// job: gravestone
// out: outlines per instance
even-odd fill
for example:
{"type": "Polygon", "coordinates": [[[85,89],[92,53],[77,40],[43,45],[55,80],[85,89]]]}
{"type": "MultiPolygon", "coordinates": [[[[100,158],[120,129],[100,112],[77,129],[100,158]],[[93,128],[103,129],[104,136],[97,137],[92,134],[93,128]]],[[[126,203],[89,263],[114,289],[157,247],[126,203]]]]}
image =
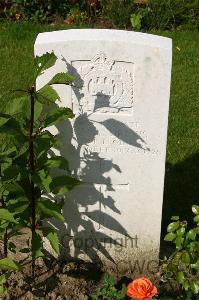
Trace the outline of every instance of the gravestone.
{"type": "Polygon", "coordinates": [[[58,58],[55,65],[38,78],[37,83],[38,88],[42,87],[55,73],[67,71],[75,76],[73,86],[53,86],[58,92],[62,100],[60,105],[72,108],[76,116],[71,122],[64,122],[50,129],[60,138],[63,144],[60,154],[66,157],[70,163],[70,168],[74,175],[83,181],[83,184],[65,195],[66,203],[64,210],[66,224],[58,224],[52,221],[53,225],[59,230],[62,248],[70,257],[101,260],[107,263],[116,261],[117,267],[121,269],[123,265],[132,270],[134,262],[146,261],[150,263],[158,255],[160,239],[163,192],[169,102],[172,52],[172,44],[170,39],[154,35],[132,32],[113,30],[80,29],[41,33],[37,38],[35,45],[35,55],[41,55],[47,52],[54,52],[58,58]]]}

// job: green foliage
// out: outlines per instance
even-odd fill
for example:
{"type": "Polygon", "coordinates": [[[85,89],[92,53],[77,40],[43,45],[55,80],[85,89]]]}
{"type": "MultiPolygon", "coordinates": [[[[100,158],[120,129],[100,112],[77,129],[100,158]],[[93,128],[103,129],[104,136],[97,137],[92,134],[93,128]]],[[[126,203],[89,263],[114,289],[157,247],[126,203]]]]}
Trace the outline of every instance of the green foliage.
{"type": "Polygon", "coordinates": [[[9,277],[8,274],[3,274],[1,275],[0,276],[0,295],[2,295],[6,293],[6,290],[5,285],[9,277]]]}
{"type": "Polygon", "coordinates": [[[191,208],[194,215],[193,221],[196,223],[194,227],[190,229],[186,221],[180,221],[179,217],[172,217],[173,222],[169,224],[167,229],[168,233],[165,237],[165,241],[171,242],[175,244],[176,250],[170,257],[163,262],[163,281],[176,282],[179,288],[179,297],[183,299],[195,299],[194,296],[199,294],[199,206],[195,205],[191,208]]]}
{"type": "Polygon", "coordinates": [[[16,19],[21,18],[36,21],[44,22],[54,15],[66,16],[70,9],[70,4],[68,0],[57,1],[51,0],[13,0],[9,1],[5,1],[1,4],[0,9],[0,15],[5,16],[8,18],[16,19]],[[20,14],[19,17],[16,17],[16,14],[20,14]]]}
{"type": "Polygon", "coordinates": [[[18,262],[15,261],[10,258],[3,258],[5,259],[1,259],[0,262],[0,269],[3,270],[13,270],[17,271],[21,270],[21,267],[18,262]]]}
{"type": "Polygon", "coordinates": [[[12,0],[8,1],[3,1],[0,4],[0,17],[16,20],[27,20],[39,22],[52,22],[58,20],[70,24],[82,25],[96,20],[103,19],[107,21],[112,25],[121,28],[130,28],[131,24],[133,29],[138,30],[171,30],[177,28],[189,30],[195,30],[199,28],[199,0],[116,0],[62,0],[58,1],[48,0],[12,0]]]}
{"type": "Polygon", "coordinates": [[[59,205],[51,200],[46,198],[42,198],[38,203],[38,209],[43,218],[48,218],[53,217],[62,222],[64,221],[64,218],[61,212],[61,209],[63,204],[59,205]]]}
{"type": "Polygon", "coordinates": [[[81,24],[79,25],[86,23],[88,21],[88,17],[86,12],[85,11],[81,11],[79,7],[80,6],[74,6],[76,7],[71,7],[69,13],[67,14],[66,23],[70,24],[74,23],[77,24],[81,24]]]}
{"type": "Polygon", "coordinates": [[[131,19],[129,20],[131,20],[132,28],[136,30],[140,30],[142,26],[142,19],[150,12],[150,8],[148,7],[146,8],[141,8],[135,13],[131,15],[131,19]]]}
{"type": "Polygon", "coordinates": [[[72,84],[73,80],[74,82],[74,77],[69,74],[65,73],[60,73],[56,74],[50,81],[49,84],[72,84]]]}
{"type": "Polygon", "coordinates": [[[71,109],[69,108],[59,107],[61,108],[56,107],[58,108],[53,109],[46,114],[44,121],[44,127],[47,127],[55,124],[59,121],[63,120],[67,120],[67,119],[75,117],[71,109]]]}
{"type": "Polygon", "coordinates": [[[55,230],[52,228],[43,227],[42,230],[43,236],[49,240],[50,244],[54,251],[58,254],[60,253],[59,244],[59,239],[57,234],[55,230]]]}
{"type": "Polygon", "coordinates": [[[41,56],[36,56],[34,60],[35,64],[36,76],[43,73],[43,71],[44,71],[49,68],[53,66],[55,63],[57,59],[57,58],[54,53],[55,52],[48,53],[48,52],[41,56]]]}
{"type": "Polygon", "coordinates": [[[20,92],[17,97],[16,92],[7,93],[12,104],[12,109],[8,105],[8,111],[0,114],[0,133],[5,137],[4,142],[0,147],[0,205],[0,238],[4,244],[4,257],[0,262],[0,268],[3,272],[0,283],[0,292],[5,292],[4,284],[6,277],[3,275],[10,270],[20,270],[19,264],[8,257],[8,250],[14,253],[17,251],[16,245],[9,239],[21,233],[21,229],[28,227],[33,235],[28,243],[29,247],[23,248],[20,252],[32,254],[32,271],[34,277],[34,268],[36,259],[43,256],[43,237],[47,238],[53,250],[59,255],[59,240],[56,231],[52,228],[44,227],[43,222],[51,218],[55,218],[60,222],[64,221],[62,210],[65,201],[52,200],[46,197],[46,193],[57,194],[62,195],[71,190],[80,183],[77,179],[71,177],[67,160],[60,156],[49,157],[48,153],[52,147],[58,148],[59,144],[56,139],[47,128],[52,125],[57,125],[60,121],[69,119],[75,117],[70,108],[59,107],[55,102],[59,97],[57,93],[51,85],[54,84],[72,84],[73,77],[69,74],[61,73],[56,75],[43,87],[39,90],[36,90],[35,78],[53,65],[57,59],[54,53],[47,53],[40,57],[36,57],[34,61],[34,68],[30,76],[33,80],[29,87],[22,92],[27,96],[22,98],[20,92]],[[62,169],[62,176],[54,176],[52,171],[62,169]]]}
{"type": "Polygon", "coordinates": [[[87,15],[86,11],[88,7],[88,2],[85,0],[73,1],[75,0],[15,0],[8,1],[3,1],[0,4],[0,16],[15,20],[21,20],[19,19],[43,22],[54,21],[56,17],[63,18],[70,18],[77,23],[81,23],[87,21],[87,15]]]}
{"type": "Polygon", "coordinates": [[[169,30],[177,28],[188,29],[199,29],[199,0],[161,0],[163,1],[155,0],[149,0],[143,5],[137,5],[136,11],[131,18],[133,28],[137,29],[154,30],[154,29],[159,30],[169,30]],[[138,22],[139,26],[135,26],[138,22]]]}
{"type": "Polygon", "coordinates": [[[110,21],[115,25],[119,27],[128,27],[130,24],[130,17],[134,10],[134,5],[132,0],[102,0],[102,13],[105,18],[110,21]]]}
{"type": "Polygon", "coordinates": [[[126,288],[125,285],[123,285],[121,290],[118,290],[115,286],[117,282],[115,276],[111,275],[107,273],[108,274],[105,274],[102,284],[103,285],[99,288],[97,290],[93,296],[92,294],[92,299],[95,300],[99,299],[106,300],[112,299],[116,300],[120,300],[125,299],[126,292],[126,288]]]}

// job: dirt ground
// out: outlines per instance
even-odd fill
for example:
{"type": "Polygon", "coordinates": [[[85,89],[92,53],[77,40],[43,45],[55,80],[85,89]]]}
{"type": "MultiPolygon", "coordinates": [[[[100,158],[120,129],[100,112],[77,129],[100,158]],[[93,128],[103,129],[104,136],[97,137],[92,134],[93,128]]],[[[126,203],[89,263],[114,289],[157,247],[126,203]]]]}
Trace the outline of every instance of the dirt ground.
{"type": "Polygon", "coordinates": [[[6,296],[0,298],[3,300],[16,300],[18,299],[23,300],[45,300],[65,300],[63,299],[72,300],[84,300],[91,299],[90,296],[95,290],[103,276],[101,268],[94,264],[90,263],[76,263],[72,262],[66,264],[53,261],[46,261],[38,260],[35,275],[35,283],[33,280],[31,274],[31,264],[27,263],[23,269],[23,272],[12,273],[8,281],[8,292],[6,296]]]}
{"type": "MultiPolygon", "coordinates": [[[[31,272],[31,263],[29,258],[24,254],[14,258],[22,263],[23,267],[22,272],[12,272],[7,284],[7,294],[3,297],[0,296],[0,300],[68,300],[91,300],[91,296],[102,283],[104,273],[105,273],[101,264],[84,262],[83,261],[75,262],[63,262],[65,261],[55,259],[52,255],[47,255],[43,258],[36,259],[35,278],[34,276],[34,281],[31,272]]],[[[173,249],[168,247],[167,245],[161,244],[161,256],[168,255],[172,252],[173,249]]],[[[124,283],[127,285],[133,278],[123,277],[118,274],[117,275],[118,282],[124,283]]],[[[24,244],[24,235],[15,240],[17,245],[20,249],[24,244]]],[[[155,276],[154,280],[159,281],[159,278],[155,276]]],[[[26,231],[25,233],[29,238],[29,234],[26,231]]]]}

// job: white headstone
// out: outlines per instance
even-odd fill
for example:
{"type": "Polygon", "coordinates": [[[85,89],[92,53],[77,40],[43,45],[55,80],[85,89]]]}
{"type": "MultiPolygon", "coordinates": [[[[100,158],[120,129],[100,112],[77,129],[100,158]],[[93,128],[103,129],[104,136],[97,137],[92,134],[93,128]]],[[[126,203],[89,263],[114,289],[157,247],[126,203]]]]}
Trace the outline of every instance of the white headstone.
{"type": "Polygon", "coordinates": [[[38,80],[37,85],[39,89],[55,74],[67,70],[75,76],[74,87],[65,86],[64,88],[58,85],[54,86],[61,96],[61,106],[71,107],[76,115],[72,123],[62,123],[56,129],[64,144],[61,153],[69,160],[71,171],[85,183],[66,195],[66,204],[64,210],[66,224],[59,227],[63,245],[66,249],[71,236],[70,244],[75,246],[73,256],[78,257],[86,256],[91,258],[99,256],[103,260],[112,259],[118,263],[128,262],[128,268],[132,267],[132,260],[150,258],[155,257],[159,251],[166,147],[170,86],[172,51],[172,43],[170,39],[148,34],[114,30],[107,30],[82,29],[40,33],[37,38],[35,45],[35,55],[40,55],[53,51],[59,57],[54,67],[44,73],[38,80]],[[114,239],[118,244],[114,245],[114,239]]]}

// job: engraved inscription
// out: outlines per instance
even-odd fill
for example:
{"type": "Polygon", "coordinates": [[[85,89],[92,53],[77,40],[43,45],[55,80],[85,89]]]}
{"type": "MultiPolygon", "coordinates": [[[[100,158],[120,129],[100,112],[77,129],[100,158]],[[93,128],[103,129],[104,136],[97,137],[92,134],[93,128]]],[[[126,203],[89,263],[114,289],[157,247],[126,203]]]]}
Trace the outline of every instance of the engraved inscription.
{"type": "MultiPolygon", "coordinates": [[[[90,113],[96,112],[99,113],[131,113],[133,106],[133,63],[113,61],[108,58],[105,53],[99,53],[90,61],[76,61],[72,63],[77,69],[78,76],[75,85],[81,89],[81,96],[78,100],[83,112],[90,113]]],[[[75,101],[73,94],[73,102],[75,101]]]]}
{"type": "Polygon", "coordinates": [[[159,154],[158,150],[153,150],[153,149],[149,151],[148,149],[135,148],[131,147],[117,147],[111,148],[113,147],[108,147],[94,146],[86,145],[82,147],[81,155],[83,158],[85,154],[100,153],[107,153],[114,154],[112,153],[123,154],[144,154],[153,155],[157,155],[159,154]]]}
{"type": "Polygon", "coordinates": [[[102,154],[137,154],[158,155],[160,150],[156,149],[150,144],[148,136],[145,130],[142,129],[140,125],[136,122],[126,122],[117,126],[113,126],[111,129],[112,133],[105,131],[99,129],[104,129],[99,127],[96,135],[89,141],[85,139],[88,133],[88,129],[82,131],[78,139],[79,145],[81,144],[80,157],[84,157],[87,155],[95,153],[102,154]]]}

